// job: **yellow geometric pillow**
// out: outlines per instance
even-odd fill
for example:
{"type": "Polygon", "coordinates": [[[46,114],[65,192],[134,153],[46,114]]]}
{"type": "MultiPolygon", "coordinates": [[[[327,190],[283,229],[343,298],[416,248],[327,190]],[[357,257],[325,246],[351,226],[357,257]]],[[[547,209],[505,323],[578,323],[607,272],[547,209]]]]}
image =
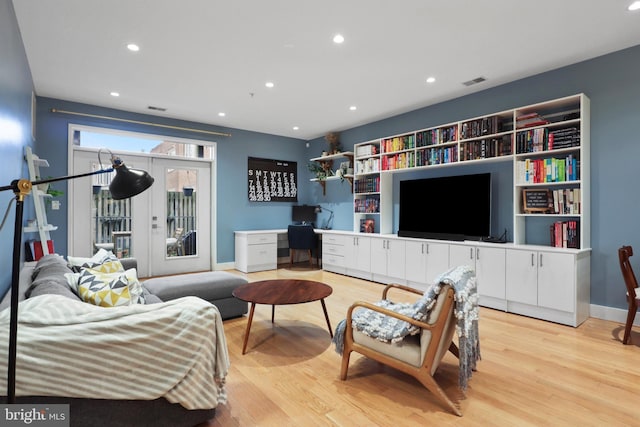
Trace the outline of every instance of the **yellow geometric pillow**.
{"type": "Polygon", "coordinates": [[[121,272],[104,272],[93,269],[83,269],[78,280],[78,293],[83,301],[99,306],[108,307],[124,306],[139,303],[144,304],[144,299],[142,295],[142,285],[138,282],[136,268],[121,272]]]}

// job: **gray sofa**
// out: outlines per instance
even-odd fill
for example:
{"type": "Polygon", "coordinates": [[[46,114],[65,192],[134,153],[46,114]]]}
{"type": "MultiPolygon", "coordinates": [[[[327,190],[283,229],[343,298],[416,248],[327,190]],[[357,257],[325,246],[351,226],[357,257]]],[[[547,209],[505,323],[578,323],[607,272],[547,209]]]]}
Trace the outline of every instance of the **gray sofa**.
{"type": "MultiPolygon", "coordinates": [[[[108,400],[80,398],[41,396],[17,396],[17,403],[70,403],[71,426],[141,426],[192,427],[213,417],[216,408],[188,410],[179,404],[170,402],[163,398],[151,400],[108,400]]],[[[146,304],[159,303],[184,296],[200,296],[217,306],[222,318],[237,317],[247,312],[247,305],[231,296],[232,289],[246,282],[245,278],[225,272],[208,272],[193,275],[187,274],[146,280],[142,282],[144,296],[146,304]]],[[[19,301],[41,295],[53,294],[79,300],[78,296],[72,291],[66,283],[65,273],[73,272],[61,256],[55,255],[44,256],[38,263],[26,263],[20,274],[19,301]]],[[[9,290],[0,303],[0,310],[8,310],[11,298],[9,290]]],[[[135,259],[121,259],[124,269],[135,267],[137,263],[135,259]]]]}

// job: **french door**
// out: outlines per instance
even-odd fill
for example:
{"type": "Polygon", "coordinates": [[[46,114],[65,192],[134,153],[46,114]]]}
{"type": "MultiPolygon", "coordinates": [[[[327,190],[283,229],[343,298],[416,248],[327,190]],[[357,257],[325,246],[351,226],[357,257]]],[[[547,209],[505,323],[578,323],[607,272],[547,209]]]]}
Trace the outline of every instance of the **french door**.
{"type": "MultiPolygon", "coordinates": [[[[69,181],[69,253],[78,256],[90,256],[100,248],[111,250],[119,257],[135,257],[138,262],[138,276],[142,277],[211,270],[212,264],[212,245],[211,241],[212,219],[211,209],[212,165],[210,160],[169,158],[114,152],[128,167],[148,171],[155,181],[148,190],[130,199],[118,201],[110,199],[108,187],[112,174],[103,174],[69,181]]],[[[76,148],[73,153],[73,174],[84,173],[110,166],[110,154],[101,153],[102,168],[99,164],[97,150],[76,148]]]]}

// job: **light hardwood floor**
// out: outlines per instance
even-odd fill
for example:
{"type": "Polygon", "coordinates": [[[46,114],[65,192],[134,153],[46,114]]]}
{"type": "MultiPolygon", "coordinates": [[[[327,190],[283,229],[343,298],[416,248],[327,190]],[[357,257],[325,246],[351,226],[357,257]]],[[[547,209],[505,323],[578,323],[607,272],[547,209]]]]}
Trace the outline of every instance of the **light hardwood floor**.
{"type": "MultiPolygon", "coordinates": [[[[339,379],[341,357],[334,351],[319,301],[305,304],[276,307],[275,324],[271,323],[271,307],[257,304],[246,354],[241,354],[247,317],[227,320],[224,325],[231,363],[227,379],[228,403],[218,407],[215,418],[200,427],[265,426],[411,426],[422,425],[447,426],[640,426],[638,411],[640,399],[640,331],[633,330],[629,346],[622,345],[623,325],[591,318],[578,328],[574,328],[493,310],[481,308],[479,326],[482,358],[469,384],[465,399],[461,399],[457,387],[457,359],[448,352],[435,376],[446,392],[460,404],[464,417],[459,417],[448,412],[433,395],[413,378],[353,353],[346,382],[339,379]]],[[[383,285],[318,270],[295,267],[248,274],[232,272],[247,277],[249,281],[294,277],[321,281],[333,286],[333,294],[325,300],[333,329],[344,318],[348,306],[354,300],[376,301],[380,298],[383,285]]]]}

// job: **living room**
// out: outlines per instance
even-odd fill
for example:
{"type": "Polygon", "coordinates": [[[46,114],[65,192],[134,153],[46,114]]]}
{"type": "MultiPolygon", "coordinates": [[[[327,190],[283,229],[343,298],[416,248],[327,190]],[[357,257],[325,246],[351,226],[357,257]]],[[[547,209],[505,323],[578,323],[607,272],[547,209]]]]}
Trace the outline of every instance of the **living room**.
{"type": "MultiPolygon", "coordinates": [[[[640,152],[635,129],[639,108],[640,91],[635,73],[640,66],[640,46],[634,46],[601,56],[405,113],[340,131],[341,145],[348,150],[356,144],[372,139],[456,121],[566,96],[585,93],[591,101],[591,241],[590,317],[624,324],[627,304],[616,251],[622,244],[634,244],[634,235],[638,230],[633,209],[640,201],[634,182],[630,177],[640,152]]],[[[54,176],[66,175],[68,160],[68,124],[77,124],[90,126],[113,127],[113,122],[105,119],[55,114],[52,108],[178,127],[186,127],[232,133],[230,138],[204,137],[217,142],[218,154],[217,218],[214,269],[230,269],[234,262],[234,231],[246,229],[281,229],[290,224],[290,203],[250,203],[245,194],[247,157],[272,158],[296,161],[300,178],[299,203],[327,206],[335,212],[333,228],[339,230],[353,230],[353,196],[347,184],[329,183],[325,197],[320,186],[305,179],[310,176],[305,166],[310,158],[317,157],[327,147],[323,136],[306,140],[129,112],[64,100],[37,96],[35,119],[37,140],[31,141],[31,98],[33,84],[11,1],[1,0],[0,27],[3,43],[0,48],[4,64],[0,71],[0,116],[16,121],[20,130],[18,135],[3,130],[0,154],[5,161],[0,174],[3,184],[26,175],[23,150],[27,145],[53,165],[48,172],[54,176]]],[[[62,195],[60,210],[51,212],[49,220],[61,227],[54,234],[57,252],[66,253],[68,200],[62,195]]],[[[7,249],[1,263],[0,284],[4,293],[11,281],[11,258],[7,249]]],[[[121,130],[149,132],[149,127],[134,124],[116,125],[121,130]]],[[[162,133],[175,137],[192,137],[194,133],[172,129],[162,133]]],[[[6,243],[13,239],[11,227],[3,227],[0,235],[6,243]]],[[[1,195],[0,203],[5,207],[12,196],[6,192],[1,195]]],[[[637,360],[636,353],[622,356],[637,360]]]]}

